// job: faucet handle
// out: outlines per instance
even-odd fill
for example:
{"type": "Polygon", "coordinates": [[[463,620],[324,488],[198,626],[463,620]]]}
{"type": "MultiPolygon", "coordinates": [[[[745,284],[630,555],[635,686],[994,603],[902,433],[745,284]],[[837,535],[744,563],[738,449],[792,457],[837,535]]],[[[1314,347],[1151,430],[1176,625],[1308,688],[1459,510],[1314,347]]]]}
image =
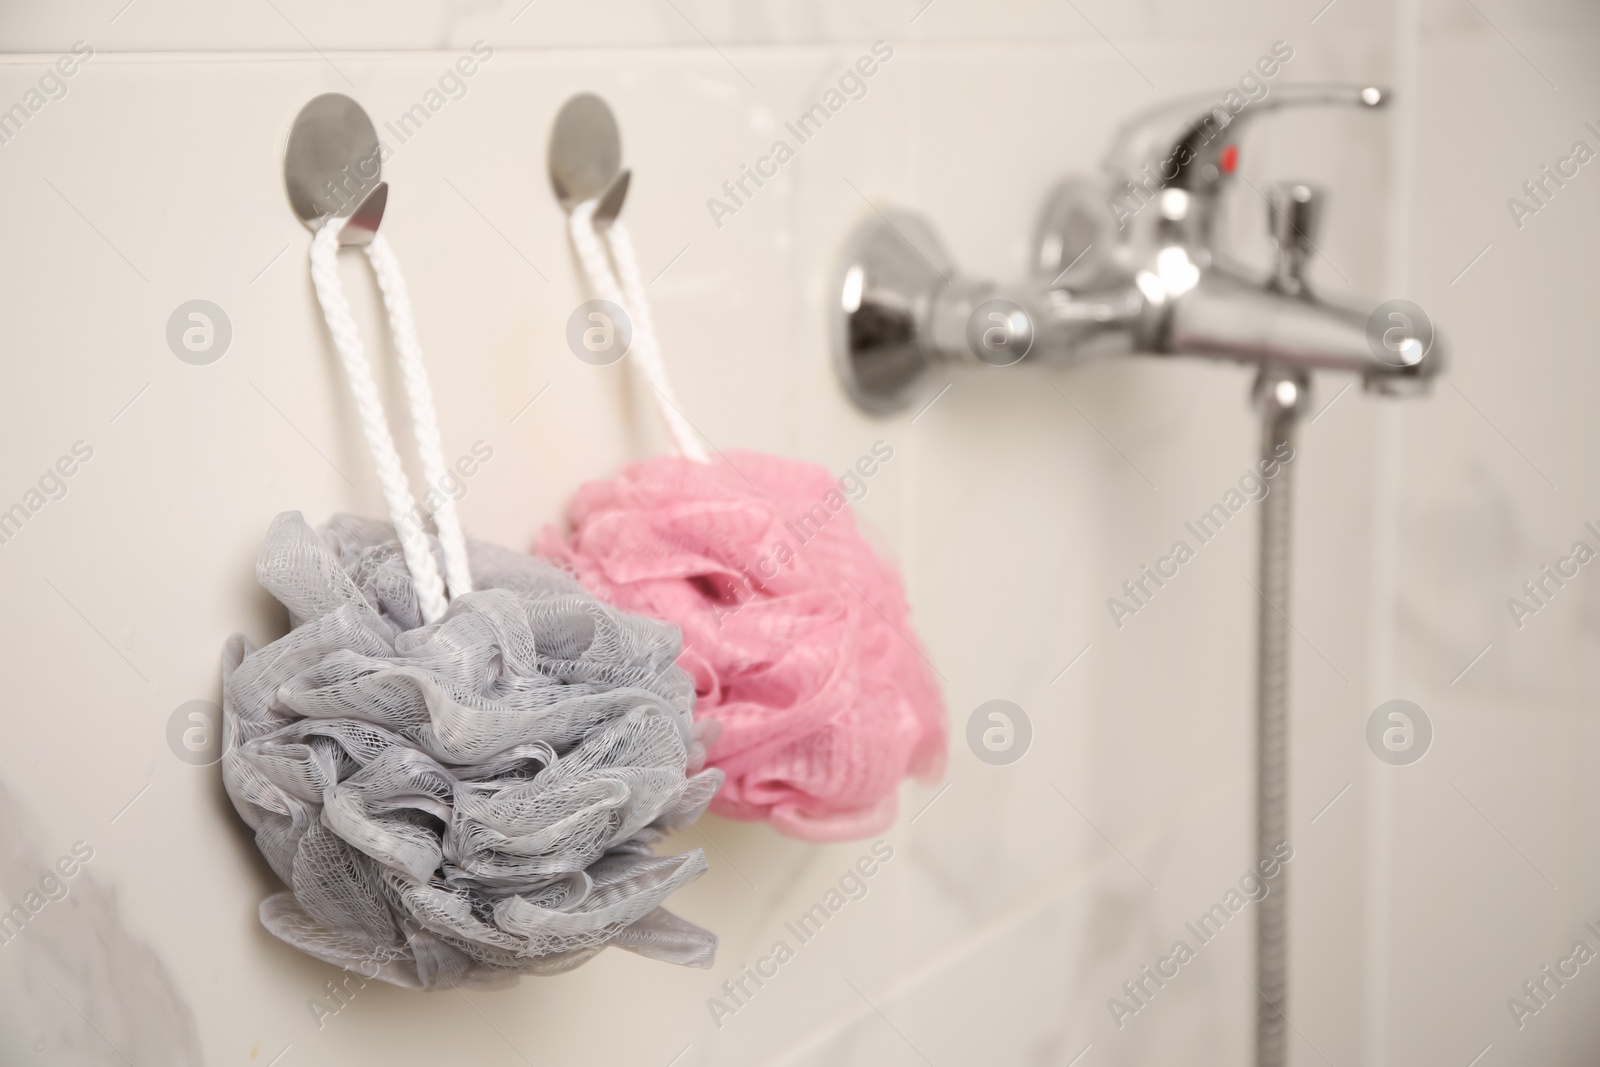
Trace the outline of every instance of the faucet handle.
{"type": "Polygon", "coordinates": [[[1354,85],[1304,85],[1286,84],[1234,111],[1213,97],[1192,98],[1156,107],[1123,126],[1105,163],[1110,182],[1111,210],[1122,230],[1126,219],[1138,214],[1145,202],[1169,188],[1186,192],[1188,230],[1197,244],[1209,245],[1212,210],[1227,180],[1238,168],[1240,133],[1257,117],[1285,107],[1334,105],[1376,108],[1387,105],[1391,93],[1378,87],[1354,85]]]}
{"type": "Polygon", "coordinates": [[[1271,184],[1266,191],[1268,231],[1276,247],[1276,256],[1272,282],[1273,287],[1289,295],[1299,295],[1306,291],[1304,268],[1310,253],[1314,251],[1312,236],[1318,223],[1321,209],[1322,192],[1318,187],[1296,182],[1280,182],[1271,184]]]}

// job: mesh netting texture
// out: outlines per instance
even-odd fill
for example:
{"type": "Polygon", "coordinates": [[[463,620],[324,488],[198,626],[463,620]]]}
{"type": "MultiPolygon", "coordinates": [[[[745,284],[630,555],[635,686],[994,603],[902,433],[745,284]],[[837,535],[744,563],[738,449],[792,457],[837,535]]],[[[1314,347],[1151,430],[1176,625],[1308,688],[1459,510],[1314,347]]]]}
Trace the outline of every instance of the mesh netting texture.
{"type": "Polygon", "coordinates": [[[704,727],[692,723],[692,681],[674,664],[681,638],[671,626],[618,612],[548,563],[480,542],[468,546],[477,590],[455,598],[443,618],[424,626],[412,580],[391,524],[337,515],[320,536],[294,511],[275,519],[257,562],[257,580],[290,611],[291,632],[258,650],[239,634],[224,647],[224,784],[267,861],[291,890],[262,902],[261,921],[276,936],[325,961],[410,988],[502,984],[520,973],[552,974],[572,969],[610,944],[681,965],[711,966],[716,938],[659,906],[708,867],[701,851],[656,857],[652,845],[702,813],[723,776],[705,768],[704,727]]]}
{"type": "Polygon", "coordinates": [[[586,484],[572,498],[568,536],[546,531],[540,551],[569,565],[590,589],[626,610],[668,620],[683,628],[685,647],[679,661],[696,680],[695,717],[721,726],[712,738],[708,763],[728,776],[710,809],[731,819],[766,820],[785,835],[816,842],[856,839],[884,831],[896,819],[899,782],[907,775],[933,781],[943,774],[947,721],[940,694],[913,633],[901,580],[860,535],[835,478],[818,466],[769,455],[736,452],[708,463],[661,456],[630,466],[616,480],[586,484]]]}

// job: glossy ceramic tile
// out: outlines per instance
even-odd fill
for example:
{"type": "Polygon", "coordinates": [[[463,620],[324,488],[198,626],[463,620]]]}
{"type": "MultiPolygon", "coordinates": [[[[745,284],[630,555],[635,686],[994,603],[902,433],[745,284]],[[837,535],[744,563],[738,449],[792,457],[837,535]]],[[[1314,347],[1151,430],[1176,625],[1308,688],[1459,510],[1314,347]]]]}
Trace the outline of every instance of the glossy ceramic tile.
{"type": "MultiPolygon", "coordinates": [[[[889,205],[924,212],[964,271],[1018,278],[1039,201],[1058,177],[1097,168],[1114,129],[1142,105],[1230,85],[1277,39],[1296,49],[1284,80],[1378,82],[1415,93],[1393,112],[1273,114],[1250,131],[1224,226],[1230,254],[1264,266],[1262,187],[1279,178],[1314,178],[1329,196],[1313,281],[1331,299],[1408,297],[1429,310],[1451,345],[1450,375],[1430,398],[1390,402],[1324,375],[1295,459],[1292,859],[1278,888],[1292,900],[1294,1062],[1413,1063],[1592,1062],[1594,993],[1580,977],[1518,1030],[1505,1003],[1600,918],[1592,849],[1596,603],[1587,568],[1518,629],[1504,602],[1600,521],[1592,411],[1596,201],[1587,167],[1518,230],[1504,203],[1600,120],[1587,5],[1293,4],[628,3],[196,4],[119,0],[0,12],[0,52],[0,83],[0,103],[22,99],[60,50],[87,39],[98,52],[0,151],[0,279],[7,325],[0,491],[16,497],[80,440],[94,456],[0,553],[12,685],[0,774],[17,812],[0,888],[16,899],[80,839],[95,850],[66,895],[0,951],[0,1059],[21,1064],[122,1062],[259,1064],[593,1062],[659,1064],[1205,1064],[1248,1060],[1252,1006],[1249,906],[1129,1018],[1107,1006],[1234,885],[1250,863],[1255,525],[1247,511],[1120,629],[1105,602],[1237,481],[1256,454],[1246,370],[1185,360],[951,374],[933,406],[879,421],[849,407],[828,365],[826,315],[838,246],[852,225],[889,205]],[[257,544],[274,513],[383,510],[305,274],[306,234],[282,201],[279,152],[293,110],[318,91],[352,92],[384,124],[398,122],[476,39],[495,50],[418,131],[394,137],[387,229],[409,273],[449,453],[494,446],[461,506],[473,533],[525,548],[579,485],[663,444],[619,368],[588,368],[567,352],[562,329],[582,293],[542,160],[549,119],[572,91],[601,91],[618,112],[635,178],[627,209],[684,412],[717,447],[779,450],[841,470],[881,440],[895,450],[857,507],[873,538],[903,564],[921,635],[949,700],[952,748],[946,783],[906,786],[890,862],[768,982],[737,1003],[725,991],[872,846],[804,846],[759,827],[709,818],[670,846],[707,848],[713,868],[673,905],[723,938],[714,968],[689,972],[611,952],[572,974],[495,992],[425,996],[368,984],[330,1017],[309,1008],[337,975],[261,931],[254,909],[274,884],[210,772],[174,760],[164,731],[181,702],[217,698],[220,641],[237,628],[265,641],[285,622],[250,574],[257,544]],[[895,57],[771,180],[719,218],[708,205],[878,37],[895,57]],[[1378,763],[1365,741],[1368,715],[1393,696],[1418,701],[1434,719],[1434,749],[1408,768],[1378,763]],[[225,307],[235,332],[227,357],[206,368],[178,363],[162,338],[172,308],[199,296],[225,307]],[[969,716],[992,699],[1015,701],[1031,718],[1032,747],[1010,767],[981,763],[965,742],[969,716]]],[[[352,261],[345,275],[365,330],[379,332],[375,291],[352,261]]]]}

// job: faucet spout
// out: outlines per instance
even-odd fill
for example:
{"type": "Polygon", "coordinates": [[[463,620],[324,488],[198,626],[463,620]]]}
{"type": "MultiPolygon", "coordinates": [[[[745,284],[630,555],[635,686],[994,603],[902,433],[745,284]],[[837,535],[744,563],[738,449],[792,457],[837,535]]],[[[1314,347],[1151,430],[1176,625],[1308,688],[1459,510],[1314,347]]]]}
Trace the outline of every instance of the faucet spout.
{"type": "Polygon", "coordinates": [[[1244,363],[1359,373],[1367,389],[1389,395],[1410,395],[1425,391],[1443,363],[1442,346],[1430,338],[1428,343],[1391,344],[1386,324],[1371,325],[1372,314],[1320,300],[1307,293],[1292,295],[1251,282],[1221,267],[1205,271],[1194,286],[1171,303],[1157,348],[1161,352],[1217,357],[1244,363]]]}

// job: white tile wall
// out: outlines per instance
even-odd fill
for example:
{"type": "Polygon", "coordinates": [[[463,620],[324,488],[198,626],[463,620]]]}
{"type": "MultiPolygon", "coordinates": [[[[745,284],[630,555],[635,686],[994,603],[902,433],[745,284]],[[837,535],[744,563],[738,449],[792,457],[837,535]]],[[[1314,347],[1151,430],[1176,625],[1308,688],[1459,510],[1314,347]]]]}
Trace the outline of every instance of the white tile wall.
{"type": "MultiPolygon", "coordinates": [[[[1504,600],[1599,518],[1592,324],[1599,173],[1589,168],[1519,232],[1503,200],[1600,118],[1595,7],[1579,2],[1029,3],[428,2],[345,4],[98,0],[0,9],[0,106],[19,99],[55,54],[84,39],[98,54],[0,153],[1,502],[20,495],[76,439],[92,443],[95,459],[0,554],[9,690],[0,755],[0,903],[17,900],[77,840],[95,849],[71,893],[0,950],[0,1062],[24,1064],[620,1063],[625,1064],[1209,1064],[1246,1062],[1250,1045],[1250,929],[1241,918],[1119,1031],[1104,1004],[1248,866],[1254,529],[1228,529],[1150,608],[1116,631],[1103,601],[1244,471],[1255,450],[1245,371],[1183,361],[962,375],[924,417],[873,422],[846,405],[826,361],[825,288],[841,237],[878,202],[925,211],[964,270],[1016,277],[1039,200],[1058,176],[1095,167],[1115,126],[1144,103],[1227,85],[1278,38],[1297,49],[1285,79],[1380,81],[1413,91],[1386,116],[1317,114],[1267,120],[1244,147],[1248,179],[1315,178],[1331,196],[1315,281],[1330,296],[1410,297],[1431,312],[1451,343],[1450,375],[1429,399],[1394,404],[1325,378],[1296,462],[1293,913],[1296,1064],[1510,1063],[1593,1064],[1600,982],[1588,968],[1519,1031],[1505,1001],[1600,921],[1594,814],[1596,593],[1588,571],[1519,631],[1504,600]],[[273,513],[383,510],[307,284],[304,232],[283,202],[279,154],[289,118],[315,92],[352,92],[380,122],[412,104],[462,48],[483,38],[496,56],[390,163],[389,231],[408,269],[450,451],[486,438],[497,451],[462,505],[474,533],[526,547],[578,485],[660,445],[617,372],[572,360],[561,331],[581,292],[542,165],[549,119],[572,91],[601,91],[619,112],[635,178],[629,209],[673,372],[688,414],[717,446],[780,450],[840,469],[882,437],[897,450],[859,510],[905,568],[921,632],[946,683],[954,739],[948,789],[907,786],[894,862],[743,1011],[716,1028],[705,1000],[845,870],[866,845],[803,846],[758,827],[709,818],[675,847],[711,846],[712,871],[674,905],[723,937],[716,968],[687,972],[612,952],[573,974],[464,998],[369,987],[320,1028],[306,1004],[335,973],[275,942],[254,919],[272,881],[210,771],[175,761],[163,733],[177,704],[218,695],[217,649],[236,628],[267,640],[284,622],[250,577],[254,551],[273,513]],[[869,90],[720,230],[703,203],[870,40],[897,47],[869,90]],[[1420,764],[1391,769],[1365,750],[1366,716],[1392,695],[1416,700],[1434,717],[1436,747],[1420,764]],[[980,764],[960,740],[971,709],[1001,696],[1029,710],[1035,747],[1009,769],[980,764]],[[219,302],[234,322],[233,349],[209,368],[179,364],[162,340],[170,310],[195,296],[219,302]]],[[[1260,201],[1241,188],[1228,231],[1240,257],[1262,263],[1260,201]]],[[[374,334],[374,291],[352,262],[347,279],[374,334]]]]}

